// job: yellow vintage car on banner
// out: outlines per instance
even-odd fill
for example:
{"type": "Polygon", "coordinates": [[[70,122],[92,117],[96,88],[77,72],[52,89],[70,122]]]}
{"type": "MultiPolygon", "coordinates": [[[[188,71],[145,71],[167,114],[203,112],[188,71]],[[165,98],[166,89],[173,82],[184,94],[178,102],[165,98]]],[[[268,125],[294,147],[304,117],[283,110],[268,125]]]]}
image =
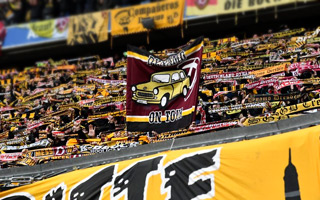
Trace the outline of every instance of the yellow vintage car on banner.
{"type": "Polygon", "coordinates": [[[165,71],[152,74],[150,82],[143,83],[136,85],[132,85],[131,89],[133,93],[132,99],[138,103],[145,104],[159,104],[160,108],[166,107],[169,101],[175,97],[181,94],[186,97],[190,86],[190,79],[183,70],[174,70],[172,71],[165,71]]]}

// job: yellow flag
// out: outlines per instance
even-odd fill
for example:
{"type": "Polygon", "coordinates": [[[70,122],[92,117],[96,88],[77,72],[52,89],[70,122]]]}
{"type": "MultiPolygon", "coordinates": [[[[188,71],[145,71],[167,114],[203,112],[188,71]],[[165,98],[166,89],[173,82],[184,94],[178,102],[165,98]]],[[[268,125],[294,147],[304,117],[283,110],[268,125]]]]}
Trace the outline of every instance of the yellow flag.
{"type": "Polygon", "coordinates": [[[109,23],[108,19],[109,11],[104,11],[100,12],[97,12],[86,14],[74,16],[70,17],[69,27],[69,31],[67,41],[68,46],[69,45],[86,44],[92,44],[105,41],[108,40],[108,27],[109,23]]]}
{"type": "Polygon", "coordinates": [[[168,0],[159,2],[141,5],[115,9],[111,10],[111,35],[119,35],[128,34],[147,31],[142,24],[142,20],[146,18],[152,18],[154,21],[155,29],[159,29],[173,27],[182,24],[183,20],[184,0],[168,0]]]}

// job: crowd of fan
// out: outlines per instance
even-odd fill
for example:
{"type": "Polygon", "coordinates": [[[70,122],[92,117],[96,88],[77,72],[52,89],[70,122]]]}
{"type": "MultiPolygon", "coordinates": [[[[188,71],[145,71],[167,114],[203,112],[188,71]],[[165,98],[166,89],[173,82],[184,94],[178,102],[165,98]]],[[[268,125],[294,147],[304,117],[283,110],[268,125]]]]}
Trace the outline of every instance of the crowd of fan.
{"type": "MultiPolygon", "coordinates": [[[[202,82],[199,95],[200,103],[197,115],[196,123],[201,123],[201,119],[205,119],[206,122],[224,121],[225,120],[240,119],[239,125],[243,126],[242,122],[249,118],[260,116],[271,116],[278,108],[286,106],[293,105],[313,100],[319,97],[319,87],[320,67],[320,62],[319,28],[308,32],[304,29],[291,30],[287,28],[281,32],[273,34],[271,29],[268,33],[261,36],[254,35],[253,38],[240,41],[235,38],[226,38],[225,41],[221,40],[207,41],[204,53],[209,55],[203,59],[202,82]],[[251,66],[255,66],[255,69],[262,69],[271,66],[275,66],[285,64],[286,68],[282,73],[270,73],[260,78],[250,74],[251,66]],[[264,108],[240,109],[237,112],[215,111],[222,107],[229,107],[243,104],[265,102],[266,104],[264,108]],[[289,96],[290,94],[294,95],[299,94],[297,98],[279,99],[279,101],[272,103],[262,99],[263,97],[278,96],[285,95],[289,96]],[[247,87],[249,85],[260,81],[274,79],[274,83],[257,85],[257,87],[247,87]],[[206,75],[214,73],[221,75],[206,80],[206,75]],[[229,77],[233,72],[248,72],[234,77],[229,77]],[[210,57],[210,52],[215,52],[214,56],[210,57]],[[261,97],[260,100],[253,100],[255,97],[261,97]],[[306,67],[294,67],[297,64],[306,67]],[[230,90],[231,87],[239,88],[235,90],[230,90]],[[284,81],[290,84],[281,85],[284,81]],[[201,110],[204,112],[201,116],[201,110]],[[282,37],[280,33],[284,33],[282,37]]],[[[305,111],[308,113],[313,111],[305,111]]]]}
{"type": "MultiPolygon", "coordinates": [[[[319,42],[318,37],[320,28],[309,32],[303,29],[289,30],[273,34],[271,31],[267,34],[239,41],[236,37],[214,40],[205,39],[202,66],[201,81],[199,91],[199,102],[195,121],[189,128],[165,133],[147,132],[129,132],[125,130],[126,58],[119,59],[113,58],[101,59],[97,57],[82,58],[75,61],[67,60],[56,62],[51,60],[37,63],[35,67],[27,68],[21,72],[4,69],[1,78],[2,85],[0,89],[1,118],[0,129],[0,148],[2,155],[15,152],[20,153],[16,159],[0,160],[1,167],[10,167],[20,165],[32,165],[60,159],[65,159],[125,148],[148,143],[159,142],[177,137],[219,129],[245,125],[246,120],[259,116],[269,117],[279,108],[304,102],[319,98],[320,81],[310,83],[311,79],[316,81],[319,76],[319,42]],[[263,101],[263,106],[232,109],[232,106],[243,105],[254,102],[254,98],[263,95],[271,96],[281,94],[300,94],[299,97],[283,101],[263,101]],[[252,74],[249,69],[264,69],[271,64],[275,66],[285,64],[287,69],[280,73],[270,73],[259,77],[252,74]],[[40,156],[36,153],[42,150],[53,149],[62,146],[65,150],[64,157],[60,157],[47,152],[40,156]],[[272,79],[277,81],[252,88],[248,85],[261,81],[272,79]],[[300,44],[295,35],[304,38],[300,44]],[[242,71],[249,71],[248,74],[234,74],[242,71]],[[295,63],[300,63],[302,67],[293,67],[295,63]],[[289,84],[279,87],[287,79],[289,84]],[[73,149],[68,152],[67,147],[73,149]]],[[[163,58],[174,52],[180,51],[171,49],[155,53],[159,57],[163,58]]]]}
{"type": "MultiPolygon", "coordinates": [[[[45,141],[47,145],[43,146],[65,146],[69,138],[83,139],[106,138],[106,135],[118,130],[123,130],[124,126],[124,117],[125,103],[123,98],[118,102],[113,101],[112,97],[124,97],[125,83],[107,84],[91,83],[91,81],[85,81],[89,75],[97,75],[103,80],[111,81],[119,78],[122,79],[126,77],[118,73],[116,68],[116,73],[108,73],[106,69],[111,70],[114,68],[113,58],[110,59],[83,63],[76,65],[65,65],[66,61],[60,68],[47,62],[41,63],[42,66],[29,69],[19,73],[15,71],[2,75],[2,80],[11,82],[0,88],[1,112],[1,119],[0,150],[20,152],[21,148],[7,148],[12,141],[19,141],[19,138],[28,137],[21,142],[12,142],[13,146],[19,146],[33,144],[37,143],[36,147],[29,148],[39,148],[41,142],[45,141]],[[114,113],[114,115],[109,115],[93,119],[87,117],[106,113],[114,113]],[[93,103],[92,99],[105,101],[98,105],[93,103]]],[[[125,133],[120,136],[120,132],[115,132],[113,137],[128,136],[132,135],[125,133]]],[[[133,140],[137,138],[133,136],[133,140]]]]}
{"type": "Polygon", "coordinates": [[[63,17],[91,12],[122,7],[144,3],[148,3],[158,1],[156,0],[8,0],[6,1],[0,2],[0,21],[2,20],[6,22],[7,25],[27,22],[30,21],[36,21],[46,19],[51,19],[59,17],[63,17]]]}

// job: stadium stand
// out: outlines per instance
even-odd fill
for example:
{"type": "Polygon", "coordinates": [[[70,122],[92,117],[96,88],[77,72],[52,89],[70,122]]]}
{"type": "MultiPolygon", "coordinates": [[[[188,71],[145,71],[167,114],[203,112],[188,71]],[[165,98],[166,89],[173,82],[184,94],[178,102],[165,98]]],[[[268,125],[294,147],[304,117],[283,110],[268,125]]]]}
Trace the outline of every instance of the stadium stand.
{"type": "MultiPolygon", "coordinates": [[[[112,56],[91,55],[74,58],[48,59],[34,63],[31,67],[1,69],[0,90],[0,156],[1,176],[0,181],[1,191],[33,183],[75,170],[128,160],[167,151],[249,140],[282,133],[319,124],[320,95],[320,29],[317,24],[310,28],[290,28],[286,25],[280,27],[271,27],[267,32],[243,38],[233,35],[217,38],[203,38],[201,51],[201,72],[194,114],[191,123],[183,123],[181,128],[170,127],[170,131],[157,129],[143,132],[141,127],[131,131],[128,124],[131,119],[127,115],[130,96],[138,95],[135,100],[141,104],[147,104],[148,97],[162,94],[158,86],[153,88],[149,94],[146,86],[140,88],[128,81],[129,66],[132,58],[145,56],[146,46],[134,47],[135,51],[117,53],[112,56]],[[137,52],[145,52],[137,56],[137,52]]],[[[140,1],[131,2],[127,1],[106,1],[77,1],[76,6],[66,5],[57,1],[13,1],[7,4],[2,3],[6,24],[10,24],[68,16],[113,8],[123,9],[130,4],[140,4],[140,1]]],[[[189,40],[185,45],[174,48],[147,51],[161,62],[171,59],[182,52],[190,51],[199,38],[189,40]]],[[[76,28],[71,33],[69,24],[69,36],[61,39],[69,45],[94,45],[99,42],[108,40],[108,34],[117,38],[108,24],[106,40],[94,39],[95,35],[85,35],[83,40],[76,37],[76,28]],[[70,37],[77,38],[70,43],[70,37]]],[[[186,81],[192,75],[180,70],[178,79],[189,88],[192,84],[186,81]]],[[[106,26],[105,21],[99,18],[96,22],[102,27],[106,26]]],[[[81,24],[81,20],[73,18],[70,23],[81,24]]],[[[161,104],[163,98],[159,98],[162,110],[168,103],[161,104]]],[[[184,89],[179,92],[185,97],[184,89]]],[[[172,101],[177,100],[172,97],[168,98],[172,101]]],[[[147,42],[150,43],[148,31],[147,42]]],[[[182,27],[180,20],[177,25],[182,27]]],[[[183,37],[183,30],[179,30],[183,37]]]]}
{"type": "MultiPolygon", "coordinates": [[[[319,48],[318,40],[319,28],[298,37],[295,35],[302,35],[307,31],[304,28],[271,33],[243,40],[233,37],[214,40],[205,39],[203,54],[202,70],[199,92],[199,102],[194,123],[187,129],[161,133],[131,132],[125,130],[126,100],[126,69],[127,63],[125,58],[115,61],[113,57],[102,59],[96,56],[73,60],[69,60],[37,62],[37,67],[27,68],[22,72],[11,70],[3,70],[1,98],[2,106],[1,110],[2,116],[1,150],[7,153],[16,152],[21,153],[3,154],[2,167],[10,167],[22,165],[34,165],[51,161],[89,155],[149,143],[159,142],[183,136],[240,126],[248,126],[262,123],[271,122],[306,114],[310,112],[317,112],[319,105],[319,48]],[[62,148],[65,154],[58,156],[54,154],[62,148]],[[302,43],[297,42],[299,38],[305,38],[302,43]]],[[[163,58],[178,51],[170,49],[154,54],[163,58]]]]}

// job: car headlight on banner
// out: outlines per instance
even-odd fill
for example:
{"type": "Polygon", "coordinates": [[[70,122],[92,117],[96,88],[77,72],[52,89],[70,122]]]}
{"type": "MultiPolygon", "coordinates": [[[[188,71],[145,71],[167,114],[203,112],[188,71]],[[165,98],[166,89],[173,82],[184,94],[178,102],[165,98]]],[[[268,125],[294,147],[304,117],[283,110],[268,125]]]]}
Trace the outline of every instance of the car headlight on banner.
{"type": "Polygon", "coordinates": [[[134,93],[136,91],[136,87],[134,86],[132,86],[131,89],[134,93]]]}
{"type": "Polygon", "coordinates": [[[159,89],[158,88],[154,88],[153,92],[156,96],[159,92],[159,89]]]}

